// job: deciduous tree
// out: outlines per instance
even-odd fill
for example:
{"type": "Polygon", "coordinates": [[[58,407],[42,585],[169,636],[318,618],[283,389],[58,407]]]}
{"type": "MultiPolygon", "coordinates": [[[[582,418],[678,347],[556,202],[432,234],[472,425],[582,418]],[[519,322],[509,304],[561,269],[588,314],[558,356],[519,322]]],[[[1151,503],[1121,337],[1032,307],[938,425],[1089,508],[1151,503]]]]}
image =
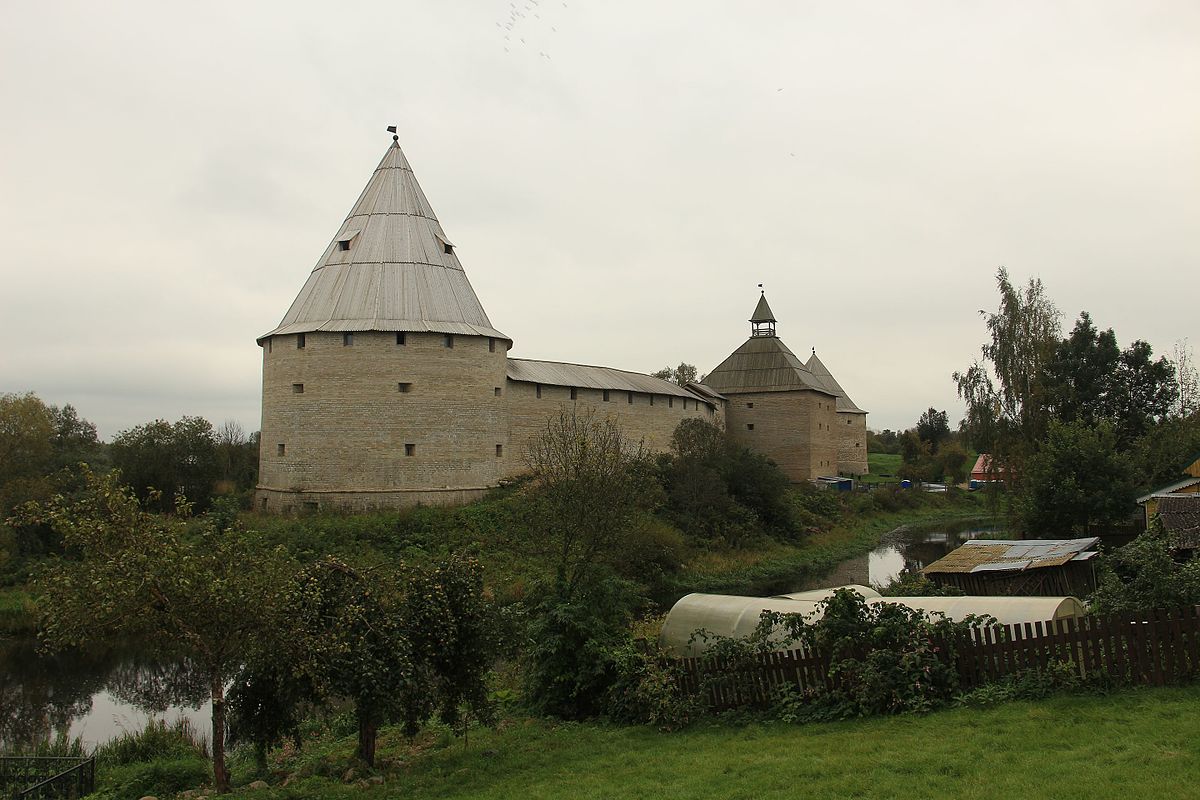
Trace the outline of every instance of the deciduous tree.
{"type": "Polygon", "coordinates": [[[59,496],[35,513],[44,517],[78,558],[54,562],[37,580],[35,589],[45,640],[52,647],[86,646],[122,639],[138,640],[159,658],[185,658],[203,672],[211,693],[214,776],[218,791],[229,791],[229,776],[224,759],[225,727],[225,685],[277,621],[278,601],[291,567],[281,551],[264,551],[249,535],[236,531],[219,531],[204,525],[191,527],[179,518],[146,513],[131,490],[119,483],[115,474],[96,476],[88,472],[85,492],[75,500],[59,496]]]}

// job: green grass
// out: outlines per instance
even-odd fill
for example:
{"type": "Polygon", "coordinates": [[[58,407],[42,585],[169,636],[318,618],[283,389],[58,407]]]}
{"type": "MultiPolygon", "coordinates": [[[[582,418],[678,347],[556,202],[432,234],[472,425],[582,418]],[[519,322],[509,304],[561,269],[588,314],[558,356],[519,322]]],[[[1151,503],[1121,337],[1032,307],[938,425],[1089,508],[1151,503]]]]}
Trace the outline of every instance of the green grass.
{"type": "Polygon", "coordinates": [[[35,629],[35,620],[31,610],[31,599],[27,591],[22,587],[0,587],[0,635],[7,634],[21,634],[32,633],[35,629]]]}
{"type": "Polygon", "coordinates": [[[890,454],[869,452],[868,457],[869,474],[859,480],[864,483],[898,483],[900,479],[896,476],[902,464],[902,456],[898,454],[890,454]]]}
{"type": "Polygon", "coordinates": [[[445,737],[425,736],[415,748],[389,730],[381,746],[383,785],[364,787],[341,783],[354,739],[312,743],[307,753],[279,766],[289,769],[304,760],[309,777],[292,776],[288,787],[234,793],[233,798],[476,798],[480,800],[562,798],[575,800],[639,798],[738,798],[1001,799],[1093,800],[1193,796],[1200,769],[1200,687],[1182,688],[1132,690],[1105,696],[1066,696],[981,710],[959,709],[932,714],[799,726],[763,721],[742,726],[713,724],[667,735],[648,728],[516,720],[496,731],[473,732],[469,747],[445,737]]]}

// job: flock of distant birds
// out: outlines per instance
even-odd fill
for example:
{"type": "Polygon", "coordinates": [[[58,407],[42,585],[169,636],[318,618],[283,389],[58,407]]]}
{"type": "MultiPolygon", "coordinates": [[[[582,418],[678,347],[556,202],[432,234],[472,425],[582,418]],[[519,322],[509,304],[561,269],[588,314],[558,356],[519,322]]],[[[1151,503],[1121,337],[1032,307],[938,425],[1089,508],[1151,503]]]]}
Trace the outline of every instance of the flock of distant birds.
{"type": "MultiPolygon", "coordinates": [[[[516,2],[509,2],[509,16],[502,21],[497,21],[496,25],[504,31],[504,52],[511,52],[510,45],[515,44],[514,37],[522,45],[527,45],[526,39],[520,35],[520,28],[531,18],[541,20],[542,5],[541,0],[524,0],[523,5],[516,2]]],[[[551,60],[551,55],[541,49],[538,54],[540,58],[551,60]]],[[[557,33],[557,27],[549,26],[552,34],[557,33]]],[[[568,7],[567,2],[561,2],[563,9],[568,7]]]]}

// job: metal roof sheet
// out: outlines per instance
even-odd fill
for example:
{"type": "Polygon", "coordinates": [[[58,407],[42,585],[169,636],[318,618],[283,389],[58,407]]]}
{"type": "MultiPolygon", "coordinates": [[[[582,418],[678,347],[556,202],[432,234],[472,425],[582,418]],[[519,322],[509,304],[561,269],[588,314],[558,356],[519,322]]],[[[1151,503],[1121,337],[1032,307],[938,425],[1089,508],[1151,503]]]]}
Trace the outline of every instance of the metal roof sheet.
{"type": "Polygon", "coordinates": [[[867,412],[861,409],[850,399],[845,391],[836,380],[828,369],[817,356],[814,349],[810,358],[805,365],[813,375],[820,385],[828,392],[836,396],[836,411],[841,412],[866,414],[867,412]]]}
{"type": "Polygon", "coordinates": [[[472,288],[455,252],[445,252],[450,242],[421,189],[398,143],[393,142],[279,325],[258,340],[274,335],[314,331],[345,331],[364,330],[434,332],[488,336],[512,341],[493,327],[472,288]],[[352,246],[344,251],[338,243],[350,240],[352,246]]]}
{"type": "Polygon", "coordinates": [[[1140,504],[1144,503],[1153,498],[1171,494],[1198,484],[1200,484],[1200,477],[1189,477],[1168,486],[1163,487],[1143,496],[1138,498],[1136,502],[1140,504]]]}
{"type": "Polygon", "coordinates": [[[507,375],[510,380],[539,384],[638,392],[645,394],[669,395],[691,399],[713,406],[713,400],[697,392],[690,391],[673,383],[648,375],[606,367],[537,360],[508,358],[507,375]]]}
{"type": "Polygon", "coordinates": [[[990,571],[1012,571],[1059,566],[1077,558],[1081,554],[1092,549],[1099,541],[1098,536],[1074,539],[1056,540],[971,540],[923,569],[922,573],[960,573],[990,571]]]}
{"type": "Polygon", "coordinates": [[[752,336],[705,377],[705,384],[714,390],[723,394],[810,389],[837,397],[833,392],[823,387],[806,366],[787,347],[777,336],[752,336]]]}

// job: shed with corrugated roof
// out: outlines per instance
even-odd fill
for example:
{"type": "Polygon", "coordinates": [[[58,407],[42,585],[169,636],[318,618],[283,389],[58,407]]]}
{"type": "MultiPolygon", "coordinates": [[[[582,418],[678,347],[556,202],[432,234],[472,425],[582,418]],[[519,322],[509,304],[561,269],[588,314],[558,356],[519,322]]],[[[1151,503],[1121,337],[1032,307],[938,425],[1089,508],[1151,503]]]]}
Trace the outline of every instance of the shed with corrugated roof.
{"type": "Polygon", "coordinates": [[[925,576],[937,584],[956,588],[968,595],[1060,596],[1065,595],[1085,596],[1094,590],[1096,582],[1094,559],[1097,555],[1098,536],[1073,539],[1049,540],[972,540],[921,570],[925,576]]]}

